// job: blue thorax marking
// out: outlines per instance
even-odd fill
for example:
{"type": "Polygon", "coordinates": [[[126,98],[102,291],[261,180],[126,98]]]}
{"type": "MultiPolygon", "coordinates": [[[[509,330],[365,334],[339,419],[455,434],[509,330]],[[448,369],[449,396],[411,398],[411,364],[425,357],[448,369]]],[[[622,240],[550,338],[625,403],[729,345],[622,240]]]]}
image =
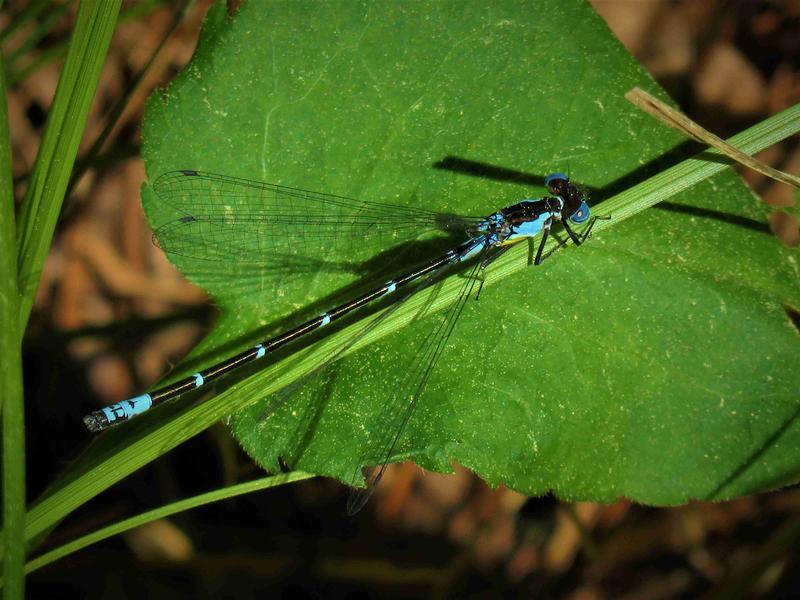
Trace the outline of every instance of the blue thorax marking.
{"type": "Polygon", "coordinates": [[[503,243],[507,243],[520,240],[520,239],[533,237],[539,234],[545,226],[545,223],[553,217],[552,213],[548,212],[544,212],[535,220],[524,222],[513,227],[512,231],[503,243]]]}

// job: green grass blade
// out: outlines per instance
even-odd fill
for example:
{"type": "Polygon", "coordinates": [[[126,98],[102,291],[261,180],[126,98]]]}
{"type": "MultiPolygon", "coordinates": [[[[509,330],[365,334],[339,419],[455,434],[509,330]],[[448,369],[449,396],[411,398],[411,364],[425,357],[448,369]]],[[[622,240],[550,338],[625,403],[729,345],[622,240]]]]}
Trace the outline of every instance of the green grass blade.
{"type": "Polygon", "coordinates": [[[97,159],[109,136],[117,124],[120,117],[126,108],[135,91],[161,52],[165,45],[182,21],[193,4],[192,2],[184,2],[176,10],[171,23],[162,36],[146,63],[127,87],[106,118],[106,124],[103,129],[87,152],[77,163],[71,178],[66,195],[69,196],[74,187],[88,168],[96,165],[97,159]]]}
{"type": "Polygon", "coordinates": [[[17,330],[19,300],[15,257],[16,239],[13,190],[12,185],[11,153],[6,102],[6,89],[2,57],[0,57],[0,323],[4,324],[0,334],[0,407],[2,411],[3,485],[3,577],[7,583],[6,598],[24,598],[24,581],[23,568],[25,556],[25,503],[26,497],[25,468],[24,410],[20,343],[21,337],[17,330]]]}
{"type": "MultiPolygon", "coordinates": [[[[624,219],[645,209],[694,185],[702,180],[727,168],[733,161],[715,149],[709,149],[698,156],[681,163],[616,196],[613,202],[606,203],[605,210],[614,210],[616,219],[624,219]]],[[[763,134],[755,135],[752,128],[730,138],[729,142],[739,149],[750,155],[758,151],[754,149],[755,144],[761,147],[762,140],[767,142],[768,147],[797,133],[800,128],[800,104],[796,104],[761,123],[764,128],[763,134]]]]}
{"type": "Polygon", "coordinates": [[[32,174],[17,230],[18,246],[17,256],[19,289],[21,298],[18,319],[20,326],[24,328],[31,309],[41,270],[46,257],[94,93],[122,0],[109,0],[104,2],[83,2],[80,6],[67,55],[50,112],[42,142],[32,174]]]}
{"type": "Polygon", "coordinates": [[[33,559],[25,565],[25,573],[27,574],[90,545],[147,523],[201,506],[242,495],[308,479],[315,476],[301,472],[292,472],[263,478],[253,481],[234,485],[196,496],[155,509],[146,512],[124,520],[82,537],[33,559]]]}
{"type": "MultiPolygon", "coordinates": [[[[296,355],[268,366],[255,375],[204,402],[177,402],[140,417],[125,426],[105,432],[73,465],[71,469],[28,514],[27,537],[32,540],[72,511],[116,482],[200,432],[218,420],[247,406],[255,396],[263,397],[282,388],[313,370],[330,352],[364,323],[356,323],[320,342],[310,353],[300,358],[296,355]]],[[[599,205],[598,214],[612,210],[615,218],[610,222],[598,223],[598,227],[609,227],[701,180],[712,176],[730,165],[707,160],[707,153],[696,156],[599,205]]],[[[749,153],[754,153],[800,131],[800,115],[795,107],[762,122],[728,141],[749,153]]],[[[413,320],[418,312],[430,300],[423,291],[405,303],[394,315],[372,330],[348,350],[352,352],[396,331],[413,320]]],[[[528,266],[527,257],[521,252],[509,252],[499,260],[487,279],[488,286],[528,266]]],[[[459,292],[461,283],[457,277],[451,277],[439,288],[429,310],[440,310],[451,304],[459,292]]]]}

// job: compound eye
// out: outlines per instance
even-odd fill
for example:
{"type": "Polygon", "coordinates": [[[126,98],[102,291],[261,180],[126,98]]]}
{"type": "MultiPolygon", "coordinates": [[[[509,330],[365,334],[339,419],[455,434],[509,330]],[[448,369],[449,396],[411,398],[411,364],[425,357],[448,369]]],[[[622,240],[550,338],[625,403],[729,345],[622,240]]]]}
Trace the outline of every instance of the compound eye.
{"type": "Polygon", "coordinates": [[[570,216],[570,221],[576,224],[580,224],[586,221],[589,217],[590,210],[588,204],[583,200],[578,210],[570,216]]]}

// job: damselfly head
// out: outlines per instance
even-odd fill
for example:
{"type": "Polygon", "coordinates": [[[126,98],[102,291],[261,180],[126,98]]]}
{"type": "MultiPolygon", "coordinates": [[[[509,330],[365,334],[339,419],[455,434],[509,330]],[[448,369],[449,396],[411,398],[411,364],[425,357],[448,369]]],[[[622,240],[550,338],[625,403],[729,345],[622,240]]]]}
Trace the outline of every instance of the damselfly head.
{"type": "Polygon", "coordinates": [[[555,195],[563,201],[563,205],[561,209],[561,216],[562,220],[566,218],[576,224],[584,223],[589,217],[590,211],[581,191],[573,184],[569,180],[568,176],[563,173],[554,173],[545,177],[545,185],[550,193],[555,195]]]}

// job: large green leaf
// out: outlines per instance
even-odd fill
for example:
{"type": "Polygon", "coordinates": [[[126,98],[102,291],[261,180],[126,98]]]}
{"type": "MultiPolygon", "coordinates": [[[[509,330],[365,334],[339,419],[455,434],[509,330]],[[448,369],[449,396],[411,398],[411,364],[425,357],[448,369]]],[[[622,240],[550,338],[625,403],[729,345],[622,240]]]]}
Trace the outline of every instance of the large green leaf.
{"type": "MultiPolygon", "coordinates": [[[[650,503],[679,503],[691,498],[725,498],[797,481],[800,463],[798,339],[783,306],[798,306],[797,253],[783,248],[767,233],[763,207],[730,172],[672,198],[667,210],[651,210],[621,224],[612,222],[584,248],[561,251],[541,268],[519,271],[501,282],[502,268],[491,274],[480,301],[469,304],[393,457],[446,471],[455,459],[489,480],[534,495],[553,489],[564,498],[606,500],[622,495],[650,503]]],[[[544,191],[529,182],[555,170],[569,171],[574,180],[602,190],[673,148],[681,140],[629,106],[621,97],[632,85],[655,87],[584,2],[272,2],[251,0],[230,20],[219,6],[212,10],[192,64],[149,106],[143,135],[149,176],[180,168],[198,169],[361,198],[478,215],[544,191]],[[450,155],[534,174],[523,185],[433,167],[450,155]]],[[[267,468],[277,468],[279,456],[302,470],[350,479],[377,416],[436,317],[428,317],[341,360],[266,420],[258,403],[235,416],[234,431],[249,453],[267,468]]],[[[348,284],[366,281],[363,274],[306,269],[293,278],[173,256],[180,269],[214,296],[221,308],[220,322],[179,373],[212,363],[293,320],[288,315],[314,316],[348,284]]],[[[236,408],[256,402],[275,376],[269,369],[241,383],[236,408]]],[[[145,205],[154,227],[175,216],[145,186],[145,205]]],[[[310,347],[293,365],[325,359],[324,344],[310,347]]],[[[515,248],[502,263],[519,265],[529,259],[525,248],[515,248]]],[[[451,301],[459,284],[455,276],[439,292],[451,301]]],[[[423,298],[405,312],[407,322],[424,303],[423,298]]]]}

